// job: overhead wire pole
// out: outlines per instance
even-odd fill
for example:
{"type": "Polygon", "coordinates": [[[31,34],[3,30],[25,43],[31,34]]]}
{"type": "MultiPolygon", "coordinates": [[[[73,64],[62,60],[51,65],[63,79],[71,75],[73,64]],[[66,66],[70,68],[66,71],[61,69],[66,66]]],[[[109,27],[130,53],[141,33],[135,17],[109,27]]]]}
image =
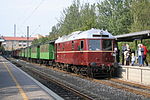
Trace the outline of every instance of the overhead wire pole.
{"type": "MultiPolygon", "coordinates": [[[[16,24],[14,24],[14,37],[16,37],[16,24]]],[[[12,39],[12,52],[14,48],[14,41],[12,39]]]]}
{"type": "Polygon", "coordinates": [[[14,24],[14,37],[16,37],[16,24],[14,24]]]}
{"type": "Polygon", "coordinates": [[[29,60],[28,56],[29,50],[28,46],[29,48],[29,26],[27,26],[27,60],[29,60]]]}

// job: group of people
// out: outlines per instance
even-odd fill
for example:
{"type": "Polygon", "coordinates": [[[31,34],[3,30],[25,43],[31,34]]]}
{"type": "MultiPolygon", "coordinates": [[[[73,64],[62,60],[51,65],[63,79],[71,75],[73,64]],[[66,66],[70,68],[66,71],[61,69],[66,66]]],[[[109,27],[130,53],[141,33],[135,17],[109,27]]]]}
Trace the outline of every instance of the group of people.
{"type": "Polygon", "coordinates": [[[147,67],[148,65],[148,63],[146,58],[147,56],[147,51],[148,53],[147,47],[142,44],[138,44],[137,55],[136,57],[135,55],[135,51],[131,51],[131,50],[128,44],[124,44],[122,47],[122,65],[132,65],[132,67],[135,63],[137,59],[137,62],[138,60],[139,66],[144,66],[144,62],[145,62],[147,67]]]}

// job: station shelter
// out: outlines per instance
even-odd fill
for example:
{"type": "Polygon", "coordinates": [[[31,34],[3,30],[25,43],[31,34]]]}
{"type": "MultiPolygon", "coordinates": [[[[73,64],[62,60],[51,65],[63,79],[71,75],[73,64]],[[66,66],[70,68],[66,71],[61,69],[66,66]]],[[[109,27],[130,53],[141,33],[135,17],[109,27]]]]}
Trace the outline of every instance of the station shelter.
{"type": "MultiPolygon", "coordinates": [[[[4,43],[4,39],[0,37],[0,48],[2,44],[3,41],[4,43]]],[[[2,54],[2,51],[0,49],[0,54],[2,54]]]]}
{"type": "MultiPolygon", "coordinates": [[[[118,35],[114,37],[116,38],[116,41],[118,46],[118,42],[135,42],[135,46],[136,46],[135,48],[137,49],[138,46],[137,46],[138,44],[137,44],[137,41],[141,41],[141,44],[144,39],[150,39],[150,30],[146,30],[147,31],[133,32],[134,33],[122,34],[122,35],[118,35]]],[[[137,52],[136,53],[137,53],[137,52]]],[[[137,55],[137,54],[136,55],[137,55]]]]}
{"type": "Polygon", "coordinates": [[[0,37],[0,48],[2,43],[3,41],[4,43],[4,39],[0,37]]]}

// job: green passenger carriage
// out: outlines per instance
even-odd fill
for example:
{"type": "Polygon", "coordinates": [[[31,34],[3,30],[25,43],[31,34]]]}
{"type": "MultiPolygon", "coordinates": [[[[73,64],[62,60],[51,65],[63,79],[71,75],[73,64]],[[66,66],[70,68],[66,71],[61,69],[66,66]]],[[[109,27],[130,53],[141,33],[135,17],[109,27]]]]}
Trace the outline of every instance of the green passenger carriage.
{"type": "Polygon", "coordinates": [[[39,46],[37,44],[36,46],[32,46],[31,49],[31,58],[35,59],[39,59],[39,52],[40,54],[39,50],[39,46]]]}
{"type": "Polygon", "coordinates": [[[28,58],[31,58],[31,47],[28,47],[27,49],[28,51],[28,55],[27,53],[28,58]]]}
{"type": "Polygon", "coordinates": [[[25,56],[25,49],[23,49],[25,48],[21,49],[21,57],[24,58],[25,56]]]}
{"type": "Polygon", "coordinates": [[[24,56],[26,57],[24,58],[30,58],[31,56],[31,47],[26,47],[28,48],[25,48],[24,52],[25,52],[24,56]]]}
{"type": "Polygon", "coordinates": [[[19,53],[19,57],[23,56],[22,55],[22,49],[20,49],[19,53]]]}
{"type": "Polygon", "coordinates": [[[26,53],[24,54],[26,59],[28,56],[27,57],[28,53],[27,48],[25,48],[24,52],[26,53]]]}
{"type": "Polygon", "coordinates": [[[39,52],[40,56],[39,54],[40,63],[43,63],[47,65],[51,65],[53,62],[55,58],[55,52],[54,45],[54,41],[50,41],[46,43],[40,45],[40,51],[39,49],[40,53],[39,52]]]}
{"type": "Polygon", "coordinates": [[[41,44],[40,47],[40,59],[44,59],[47,60],[45,59],[50,60],[54,60],[55,59],[54,54],[54,42],[48,42],[50,43],[41,44]]]}

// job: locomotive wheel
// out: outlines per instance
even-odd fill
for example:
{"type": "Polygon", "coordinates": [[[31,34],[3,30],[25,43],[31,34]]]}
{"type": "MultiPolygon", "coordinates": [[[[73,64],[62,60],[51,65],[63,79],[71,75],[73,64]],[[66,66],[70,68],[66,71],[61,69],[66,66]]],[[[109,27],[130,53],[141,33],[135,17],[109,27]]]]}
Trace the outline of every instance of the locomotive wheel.
{"type": "Polygon", "coordinates": [[[64,64],[65,67],[67,72],[71,72],[71,68],[70,68],[69,64],[64,64]]]}
{"type": "Polygon", "coordinates": [[[87,76],[87,68],[83,66],[83,67],[80,68],[80,74],[84,76],[87,76]]]}
{"type": "Polygon", "coordinates": [[[110,71],[109,76],[112,77],[113,77],[115,73],[114,68],[111,68],[110,71]]]}
{"type": "Polygon", "coordinates": [[[87,69],[87,73],[88,77],[93,78],[94,78],[93,68],[89,66],[87,69]]]}
{"type": "Polygon", "coordinates": [[[56,63],[56,67],[59,69],[61,69],[61,67],[59,63],[56,63]]]}
{"type": "Polygon", "coordinates": [[[112,76],[114,77],[118,77],[119,76],[118,69],[117,68],[113,68],[112,76]]]}
{"type": "Polygon", "coordinates": [[[79,70],[75,65],[74,68],[74,73],[79,74],[79,70]]]}
{"type": "Polygon", "coordinates": [[[68,66],[67,68],[67,72],[72,72],[71,68],[68,66]]]}

